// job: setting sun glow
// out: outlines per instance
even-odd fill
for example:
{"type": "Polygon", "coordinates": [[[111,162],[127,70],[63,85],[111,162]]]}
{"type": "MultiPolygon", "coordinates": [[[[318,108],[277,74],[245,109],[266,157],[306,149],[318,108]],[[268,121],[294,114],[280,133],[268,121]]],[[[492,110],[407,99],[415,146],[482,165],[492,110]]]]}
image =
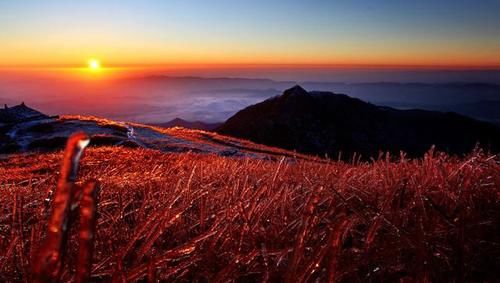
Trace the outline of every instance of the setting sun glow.
{"type": "Polygon", "coordinates": [[[100,70],[101,66],[100,62],[96,59],[90,59],[88,62],[88,68],[93,71],[96,71],[100,70]]]}

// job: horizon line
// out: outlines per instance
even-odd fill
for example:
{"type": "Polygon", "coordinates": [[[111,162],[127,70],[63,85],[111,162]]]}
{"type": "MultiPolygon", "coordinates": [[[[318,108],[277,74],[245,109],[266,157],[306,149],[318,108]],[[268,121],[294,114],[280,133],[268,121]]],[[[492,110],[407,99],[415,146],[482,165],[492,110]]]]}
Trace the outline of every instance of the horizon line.
{"type": "MultiPolygon", "coordinates": [[[[500,65],[463,65],[441,64],[429,65],[431,64],[353,64],[307,63],[160,63],[156,64],[122,63],[117,63],[105,64],[105,61],[102,67],[107,69],[120,68],[141,68],[160,69],[183,68],[192,69],[229,68],[282,68],[299,69],[303,68],[320,69],[378,69],[411,70],[450,70],[454,71],[481,70],[500,70],[500,65]]],[[[85,64],[6,64],[4,65],[0,64],[0,70],[4,69],[65,69],[86,68],[85,64]]]]}

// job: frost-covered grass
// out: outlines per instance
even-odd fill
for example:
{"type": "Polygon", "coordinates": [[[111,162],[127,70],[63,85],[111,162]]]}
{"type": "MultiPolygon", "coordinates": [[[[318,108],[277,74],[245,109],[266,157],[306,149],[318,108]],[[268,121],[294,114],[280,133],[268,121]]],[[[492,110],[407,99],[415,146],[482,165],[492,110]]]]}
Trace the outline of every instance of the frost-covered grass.
{"type": "Polygon", "coordinates": [[[163,128],[128,122],[119,122],[107,119],[90,116],[70,115],[64,115],[60,117],[19,123],[6,129],[0,129],[0,154],[19,152],[42,151],[49,151],[63,148],[66,140],[71,134],[77,131],[84,131],[92,137],[94,145],[121,145],[154,149],[166,152],[184,152],[213,153],[225,156],[252,157],[261,159],[274,158],[281,155],[312,160],[320,160],[317,158],[263,145],[256,144],[245,140],[219,135],[215,133],[198,130],[192,130],[178,127],[170,128],[163,128]]]}
{"type": "MultiPolygon", "coordinates": [[[[99,198],[97,235],[92,275],[95,281],[118,279],[157,279],[184,281],[288,281],[292,282],[336,279],[341,282],[418,280],[425,281],[495,280],[499,254],[498,242],[500,169],[498,158],[475,152],[464,160],[430,152],[423,159],[390,161],[385,159],[368,163],[320,162],[290,159],[263,160],[188,153],[172,154],[149,150],[114,147],[89,148],[82,160],[81,180],[98,179],[102,184],[99,198]]],[[[49,212],[44,200],[49,189],[55,187],[61,152],[41,154],[14,155],[0,163],[0,281],[16,281],[30,278],[30,265],[44,236],[46,221],[49,212]]],[[[62,281],[72,280],[77,246],[75,238],[70,238],[68,259],[62,281]]]]}

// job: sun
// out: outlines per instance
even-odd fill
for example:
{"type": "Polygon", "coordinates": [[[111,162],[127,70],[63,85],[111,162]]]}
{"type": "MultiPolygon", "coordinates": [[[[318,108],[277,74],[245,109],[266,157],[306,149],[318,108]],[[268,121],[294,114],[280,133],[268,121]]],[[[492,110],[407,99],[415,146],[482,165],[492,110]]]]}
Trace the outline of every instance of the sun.
{"type": "Polygon", "coordinates": [[[93,71],[99,71],[101,69],[101,65],[99,61],[100,60],[95,59],[92,59],[88,60],[88,68],[93,71]]]}

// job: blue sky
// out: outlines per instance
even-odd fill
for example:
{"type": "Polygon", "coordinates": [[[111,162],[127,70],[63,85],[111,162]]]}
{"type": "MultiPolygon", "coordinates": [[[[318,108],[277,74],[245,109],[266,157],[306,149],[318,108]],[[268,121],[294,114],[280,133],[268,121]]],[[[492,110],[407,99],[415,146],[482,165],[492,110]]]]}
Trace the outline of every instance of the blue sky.
{"type": "Polygon", "coordinates": [[[345,64],[472,65],[491,65],[500,64],[500,43],[500,1],[322,1],[318,0],[306,1],[293,0],[285,1],[188,1],[94,1],[0,1],[0,60],[6,65],[25,64],[75,63],[89,56],[96,56],[117,64],[191,63],[320,64],[345,64]]]}

